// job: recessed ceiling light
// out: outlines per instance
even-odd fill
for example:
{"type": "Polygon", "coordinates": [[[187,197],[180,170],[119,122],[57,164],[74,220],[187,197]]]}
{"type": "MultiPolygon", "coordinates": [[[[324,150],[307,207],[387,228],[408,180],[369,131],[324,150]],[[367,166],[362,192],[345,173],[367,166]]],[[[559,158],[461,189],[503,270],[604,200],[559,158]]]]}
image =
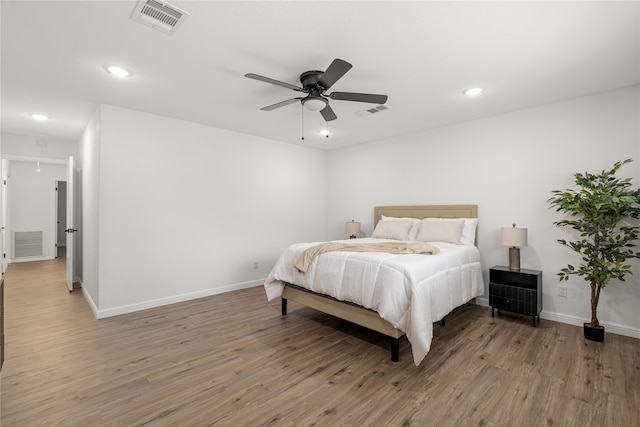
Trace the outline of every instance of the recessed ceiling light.
{"type": "Polygon", "coordinates": [[[478,95],[483,92],[484,92],[484,88],[478,87],[474,87],[476,88],[470,88],[463,91],[464,94],[468,96],[473,96],[478,95]]]}
{"type": "Polygon", "coordinates": [[[104,67],[106,71],[115,76],[118,77],[124,78],[125,77],[129,77],[134,74],[129,70],[120,66],[112,65],[105,65],[104,67]]]}
{"type": "Polygon", "coordinates": [[[43,114],[35,113],[31,114],[29,116],[36,120],[41,121],[45,121],[49,119],[49,117],[43,114]]]}

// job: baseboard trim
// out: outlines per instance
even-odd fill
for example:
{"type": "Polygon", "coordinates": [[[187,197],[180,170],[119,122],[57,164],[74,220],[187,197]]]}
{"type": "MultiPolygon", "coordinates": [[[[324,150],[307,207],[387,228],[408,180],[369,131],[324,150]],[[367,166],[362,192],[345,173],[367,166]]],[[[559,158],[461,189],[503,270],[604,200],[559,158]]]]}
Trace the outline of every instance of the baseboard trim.
{"type": "MultiPolygon", "coordinates": [[[[543,310],[540,315],[540,319],[544,319],[572,325],[580,327],[583,327],[583,324],[590,320],[574,316],[547,311],[543,310]]],[[[601,321],[600,323],[606,328],[606,332],[613,333],[619,335],[640,339],[640,329],[635,329],[627,326],[601,321]]],[[[489,300],[485,297],[476,298],[477,305],[480,305],[489,307],[489,300]]]]}
{"type": "MultiPolygon", "coordinates": [[[[550,320],[582,327],[584,323],[589,321],[588,319],[552,312],[542,310],[540,318],[550,320]]],[[[629,337],[640,339],[640,329],[636,329],[623,325],[600,321],[600,324],[606,328],[606,332],[629,337]]]]}
{"type": "Polygon", "coordinates": [[[477,297],[476,300],[476,305],[486,306],[489,307],[489,302],[488,298],[482,297],[477,297]]]}
{"type": "Polygon", "coordinates": [[[95,317],[98,319],[98,315],[99,311],[96,305],[91,296],[86,289],[86,288],[81,280],[77,280],[80,284],[80,288],[82,291],[83,295],[95,317]]]}
{"type": "MultiPolygon", "coordinates": [[[[100,310],[86,290],[81,281],[80,282],[82,291],[96,319],[106,318],[171,304],[200,298],[262,285],[266,279],[260,279],[251,281],[229,285],[163,298],[107,309],[100,310]]],[[[549,320],[581,327],[586,320],[582,318],[543,310],[539,316],[543,319],[549,320]]],[[[605,327],[607,332],[619,335],[640,339],[640,329],[631,328],[627,326],[606,322],[600,322],[605,327]]],[[[489,300],[485,297],[476,297],[476,304],[489,307],[489,300]]]]}
{"type": "Polygon", "coordinates": [[[210,296],[214,295],[253,287],[263,285],[265,278],[256,280],[228,285],[204,290],[151,300],[133,304],[120,306],[106,309],[98,309],[86,292],[84,297],[88,297],[92,311],[97,319],[101,319],[139,311],[171,304],[210,296]]]}
{"type": "Polygon", "coordinates": [[[41,257],[32,257],[20,259],[17,259],[13,258],[8,261],[8,264],[15,263],[31,262],[38,261],[40,261],[53,260],[57,258],[53,256],[45,256],[41,257]]]}

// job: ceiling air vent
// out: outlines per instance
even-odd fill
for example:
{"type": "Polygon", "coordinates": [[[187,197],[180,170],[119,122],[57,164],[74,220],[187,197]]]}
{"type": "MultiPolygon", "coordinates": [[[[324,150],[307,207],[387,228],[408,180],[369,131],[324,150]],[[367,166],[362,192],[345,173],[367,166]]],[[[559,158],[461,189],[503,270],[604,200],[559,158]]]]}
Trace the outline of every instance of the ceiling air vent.
{"type": "Polygon", "coordinates": [[[175,31],[190,14],[166,2],[153,0],[140,0],[137,4],[131,17],[135,21],[140,22],[153,28],[168,34],[173,34],[175,31]]]}
{"type": "Polygon", "coordinates": [[[375,114],[385,110],[390,109],[390,107],[383,105],[379,105],[379,106],[359,111],[355,113],[356,115],[361,117],[366,116],[373,114],[375,114]]]}

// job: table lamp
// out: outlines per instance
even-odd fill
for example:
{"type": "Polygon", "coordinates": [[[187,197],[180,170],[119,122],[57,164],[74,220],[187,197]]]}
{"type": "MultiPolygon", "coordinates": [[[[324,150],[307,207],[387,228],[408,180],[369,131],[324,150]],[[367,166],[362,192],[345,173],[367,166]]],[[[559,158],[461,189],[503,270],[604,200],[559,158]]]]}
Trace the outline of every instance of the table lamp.
{"type": "Polygon", "coordinates": [[[509,266],[510,270],[520,270],[520,247],[524,247],[527,246],[527,228],[517,228],[515,222],[511,228],[507,227],[502,227],[502,245],[509,247],[509,266]]]}
{"type": "Polygon", "coordinates": [[[350,239],[355,239],[360,232],[360,222],[356,222],[353,220],[350,222],[346,222],[345,225],[346,230],[346,234],[350,236],[350,239]]]}

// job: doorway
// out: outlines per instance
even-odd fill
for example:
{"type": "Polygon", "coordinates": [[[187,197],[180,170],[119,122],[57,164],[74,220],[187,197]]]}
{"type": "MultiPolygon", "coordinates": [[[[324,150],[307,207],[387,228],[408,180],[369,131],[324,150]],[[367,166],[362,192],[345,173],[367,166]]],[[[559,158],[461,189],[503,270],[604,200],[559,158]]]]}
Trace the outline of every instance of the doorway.
{"type": "Polygon", "coordinates": [[[55,219],[56,223],[56,236],[55,241],[56,253],[55,258],[66,258],[66,232],[65,232],[67,221],[67,215],[66,211],[67,205],[67,181],[55,181],[56,217],[55,219]]]}
{"type": "Polygon", "coordinates": [[[66,249],[65,233],[67,214],[68,185],[67,162],[56,159],[32,158],[21,156],[2,156],[2,200],[3,262],[8,263],[54,259],[58,257],[58,248],[66,249]],[[22,251],[23,240],[37,234],[38,239],[26,241],[31,246],[38,246],[38,250],[22,251]],[[19,252],[17,246],[18,236],[21,246],[19,252]]]}

